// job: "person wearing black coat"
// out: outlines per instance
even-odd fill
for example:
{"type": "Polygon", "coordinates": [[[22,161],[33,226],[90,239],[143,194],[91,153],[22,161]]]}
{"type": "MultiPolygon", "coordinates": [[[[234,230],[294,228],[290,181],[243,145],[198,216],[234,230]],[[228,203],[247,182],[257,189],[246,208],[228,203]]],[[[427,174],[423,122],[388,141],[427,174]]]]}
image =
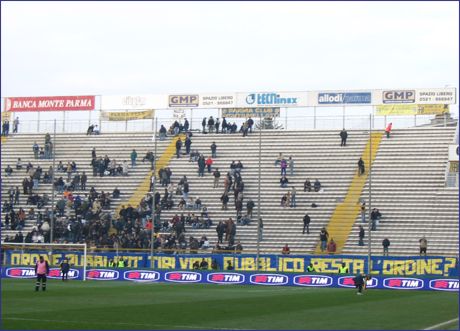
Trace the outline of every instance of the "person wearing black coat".
{"type": "Polygon", "coordinates": [[[175,145],[176,147],[176,154],[177,158],[180,158],[180,151],[182,146],[182,142],[180,138],[177,139],[179,140],[177,140],[175,145]]]}
{"type": "Polygon", "coordinates": [[[310,216],[307,214],[306,213],[303,219],[304,225],[303,230],[303,234],[305,234],[305,230],[307,230],[307,234],[309,234],[309,228],[310,220],[310,216]]]}
{"type": "Polygon", "coordinates": [[[347,138],[348,135],[346,130],[345,129],[344,127],[343,129],[340,133],[341,141],[341,146],[346,146],[346,142],[347,138]]]}
{"type": "Polygon", "coordinates": [[[355,285],[356,289],[357,287],[358,289],[357,295],[362,295],[362,290],[364,285],[365,279],[366,277],[360,274],[359,274],[353,278],[355,285]]]}

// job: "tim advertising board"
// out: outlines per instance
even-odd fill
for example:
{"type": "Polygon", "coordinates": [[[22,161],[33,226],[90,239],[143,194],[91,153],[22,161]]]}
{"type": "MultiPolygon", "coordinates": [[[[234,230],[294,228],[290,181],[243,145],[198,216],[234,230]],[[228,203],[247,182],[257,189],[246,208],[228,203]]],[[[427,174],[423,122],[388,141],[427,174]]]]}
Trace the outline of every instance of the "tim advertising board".
{"type": "Polygon", "coordinates": [[[355,105],[370,105],[372,101],[372,92],[319,92],[317,96],[317,101],[318,105],[344,105],[348,104],[355,105]]]}
{"type": "Polygon", "coordinates": [[[5,111],[13,112],[58,111],[76,111],[95,110],[95,96],[51,96],[49,97],[11,97],[5,98],[5,111]]]}
{"type": "Polygon", "coordinates": [[[250,92],[246,93],[237,93],[237,107],[282,107],[286,108],[293,107],[304,107],[308,106],[307,101],[307,92],[250,92]]]}

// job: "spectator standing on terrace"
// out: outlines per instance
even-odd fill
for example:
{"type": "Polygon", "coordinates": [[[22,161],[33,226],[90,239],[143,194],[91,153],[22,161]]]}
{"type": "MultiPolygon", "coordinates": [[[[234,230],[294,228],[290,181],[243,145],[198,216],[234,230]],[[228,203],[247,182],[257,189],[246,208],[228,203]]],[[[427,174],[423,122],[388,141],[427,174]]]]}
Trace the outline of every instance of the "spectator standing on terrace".
{"type": "Polygon", "coordinates": [[[206,133],[206,129],[205,131],[207,122],[207,120],[205,116],[202,121],[202,133],[206,133]]]}
{"type": "Polygon", "coordinates": [[[360,158],[358,162],[358,175],[360,176],[364,174],[365,172],[365,167],[364,162],[360,156],[360,158]]]}
{"type": "Polygon", "coordinates": [[[213,174],[214,178],[213,188],[217,188],[219,183],[219,179],[221,175],[218,168],[216,168],[213,174]]]}
{"type": "Polygon", "coordinates": [[[228,128],[227,122],[225,117],[223,117],[222,120],[222,133],[227,133],[227,126],[228,128]]]}
{"type": "Polygon", "coordinates": [[[8,136],[9,132],[9,122],[10,121],[6,120],[3,122],[2,129],[2,135],[4,136],[8,136]]]}
{"type": "Polygon", "coordinates": [[[208,129],[209,133],[213,133],[214,132],[214,128],[215,122],[212,116],[210,116],[210,118],[208,120],[208,129]]]}
{"type": "Polygon", "coordinates": [[[309,215],[307,214],[306,213],[303,219],[304,226],[303,227],[303,233],[301,234],[305,234],[305,230],[307,230],[307,234],[309,234],[309,225],[311,220],[309,215]]]}
{"type": "Polygon", "coordinates": [[[280,163],[281,171],[281,175],[286,175],[287,161],[283,158],[280,163]]]}
{"type": "Polygon", "coordinates": [[[18,131],[19,121],[19,117],[15,117],[17,118],[13,121],[13,133],[17,133],[18,131]]]}
{"type": "Polygon", "coordinates": [[[190,125],[188,119],[186,118],[184,118],[184,123],[183,128],[184,132],[188,132],[189,130],[190,125]]]}
{"type": "Polygon", "coordinates": [[[6,176],[10,176],[13,172],[13,170],[10,166],[9,164],[6,169],[5,167],[5,170],[6,176]]]}
{"type": "Polygon", "coordinates": [[[366,203],[364,202],[363,201],[360,208],[361,214],[361,219],[364,224],[366,221],[366,203]]]}
{"type": "Polygon", "coordinates": [[[252,127],[253,129],[254,122],[252,118],[250,116],[247,121],[248,128],[250,133],[252,133],[253,132],[252,127]]]}
{"type": "Polygon", "coordinates": [[[275,161],[275,166],[276,166],[282,162],[280,161],[284,159],[284,158],[282,154],[283,153],[279,153],[279,155],[277,159],[275,161]]]}
{"type": "Polygon", "coordinates": [[[360,246],[364,246],[364,243],[365,231],[362,225],[359,225],[359,241],[358,245],[360,246]]]}
{"type": "Polygon", "coordinates": [[[293,156],[290,156],[288,162],[289,169],[290,171],[290,175],[293,176],[294,174],[294,161],[292,157],[293,156]]]}
{"type": "Polygon", "coordinates": [[[187,156],[190,152],[191,147],[192,143],[192,142],[189,136],[187,134],[187,136],[184,143],[185,145],[186,150],[186,154],[187,156]]]}
{"type": "Polygon", "coordinates": [[[209,174],[210,172],[211,174],[211,170],[213,162],[213,161],[211,157],[208,157],[208,158],[205,163],[206,163],[207,169],[209,174]]]}
{"type": "Polygon", "coordinates": [[[390,122],[387,126],[385,130],[385,131],[387,138],[390,138],[390,134],[392,129],[392,123],[390,122]]]}
{"type": "Polygon", "coordinates": [[[219,133],[220,122],[218,117],[217,119],[216,117],[215,125],[216,133],[219,133]]]}
{"type": "Polygon", "coordinates": [[[253,213],[253,209],[255,206],[255,204],[252,199],[249,199],[246,205],[247,209],[247,213],[248,217],[252,218],[253,213]]]}
{"type": "Polygon", "coordinates": [[[289,182],[285,175],[284,174],[280,180],[280,187],[287,187],[287,186],[289,182]]]}
{"type": "Polygon", "coordinates": [[[159,133],[160,141],[162,141],[165,139],[167,132],[167,131],[163,124],[162,124],[160,128],[159,133]]]}
{"type": "Polygon", "coordinates": [[[204,175],[204,171],[206,164],[206,162],[204,156],[201,155],[198,160],[197,162],[198,164],[198,175],[199,177],[203,177],[204,175]]]}
{"type": "Polygon", "coordinates": [[[211,146],[210,145],[212,156],[212,158],[216,158],[217,156],[216,154],[217,146],[214,141],[211,146]]]}
{"type": "Polygon", "coordinates": [[[136,166],[137,153],[135,149],[133,149],[130,155],[131,162],[131,166],[134,167],[136,166]]]}
{"type": "Polygon", "coordinates": [[[312,187],[311,183],[309,179],[306,179],[304,183],[304,192],[311,192],[312,188],[312,187]]]}
{"type": "Polygon", "coordinates": [[[182,146],[182,141],[180,137],[177,140],[175,145],[176,149],[176,154],[177,158],[180,158],[180,153],[182,146]]]}
{"type": "Polygon", "coordinates": [[[34,158],[37,159],[38,159],[39,150],[40,150],[39,146],[36,141],[34,141],[33,148],[34,158]]]}
{"type": "Polygon", "coordinates": [[[382,241],[383,251],[383,256],[388,256],[388,251],[390,244],[390,242],[388,238],[386,238],[382,241]]]}
{"type": "Polygon", "coordinates": [[[424,255],[426,258],[427,248],[427,240],[424,235],[419,241],[420,247],[420,256],[424,255]]]}
{"type": "Polygon", "coordinates": [[[327,245],[327,243],[329,235],[326,229],[323,227],[320,232],[321,250],[323,253],[325,249],[326,251],[327,245]]]}
{"type": "Polygon", "coordinates": [[[220,209],[225,210],[229,209],[228,208],[228,204],[229,200],[228,192],[226,190],[223,195],[222,195],[220,199],[222,202],[222,208],[220,209]]]}
{"type": "Polygon", "coordinates": [[[321,184],[319,180],[317,178],[314,183],[314,190],[315,192],[319,192],[321,189],[321,184]]]}
{"type": "Polygon", "coordinates": [[[346,142],[348,135],[348,134],[344,127],[343,129],[340,133],[341,141],[341,146],[346,146],[346,142]]]}

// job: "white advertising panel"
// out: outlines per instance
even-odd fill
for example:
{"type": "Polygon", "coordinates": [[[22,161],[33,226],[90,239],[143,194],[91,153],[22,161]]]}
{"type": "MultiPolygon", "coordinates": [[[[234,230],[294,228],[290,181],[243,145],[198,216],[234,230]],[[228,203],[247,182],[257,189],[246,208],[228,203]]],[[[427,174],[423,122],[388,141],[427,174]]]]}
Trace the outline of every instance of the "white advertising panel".
{"type": "Polygon", "coordinates": [[[164,109],[168,108],[167,101],[167,96],[163,95],[114,95],[110,96],[101,96],[101,110],[136,110],[159,109],[164,109]]]}
{"type": "Polygon", "coordinates": [[[226,93],[222,94],[199,94],[199,108],[231,108],[235,107],[236,103],[236,93],[226,93]]]}
{"type": "Polygon", "coordinates": [[[281,107],[285,108],[296,107],[308,107],[308,99],[307,92],[248,92],[246,93],[237,93],[237,103],[236,107],[246,108],[249,107],[253,108],[256,107],[281,107]]]}
{"type": "Polygon", "coordinates": [[[374,100],[375,104],[456,104],[456,88],[444,88],[422,89],[412,89],[390,89],[374,90],[375,97],[374,100]]]}

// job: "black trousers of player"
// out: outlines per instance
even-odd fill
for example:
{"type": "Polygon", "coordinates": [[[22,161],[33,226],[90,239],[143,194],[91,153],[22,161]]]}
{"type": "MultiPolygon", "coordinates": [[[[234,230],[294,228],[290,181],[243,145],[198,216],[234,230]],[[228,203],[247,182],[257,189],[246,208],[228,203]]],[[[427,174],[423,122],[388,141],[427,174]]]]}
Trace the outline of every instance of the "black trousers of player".
{"type": "Polygon", "coordinates": [[[364,284],[360,284],[356,286],[358,288],[358,292],[361,293],[362,293],[363,285],[364,284]]]}
{"type": "Polygon", "coordinates": [[[68,271],[62,271],[62,281],[67,280],[68,280],[68,271]]]}
{"type": "Polygon", "coordinates": [[[40,283],[42,284],[42,290],[45,291],[46,289],[46,283],[47,279],[46,274],[38,274],[37,277],[35,289],[35,291],[39,291],[40,283]]]}

